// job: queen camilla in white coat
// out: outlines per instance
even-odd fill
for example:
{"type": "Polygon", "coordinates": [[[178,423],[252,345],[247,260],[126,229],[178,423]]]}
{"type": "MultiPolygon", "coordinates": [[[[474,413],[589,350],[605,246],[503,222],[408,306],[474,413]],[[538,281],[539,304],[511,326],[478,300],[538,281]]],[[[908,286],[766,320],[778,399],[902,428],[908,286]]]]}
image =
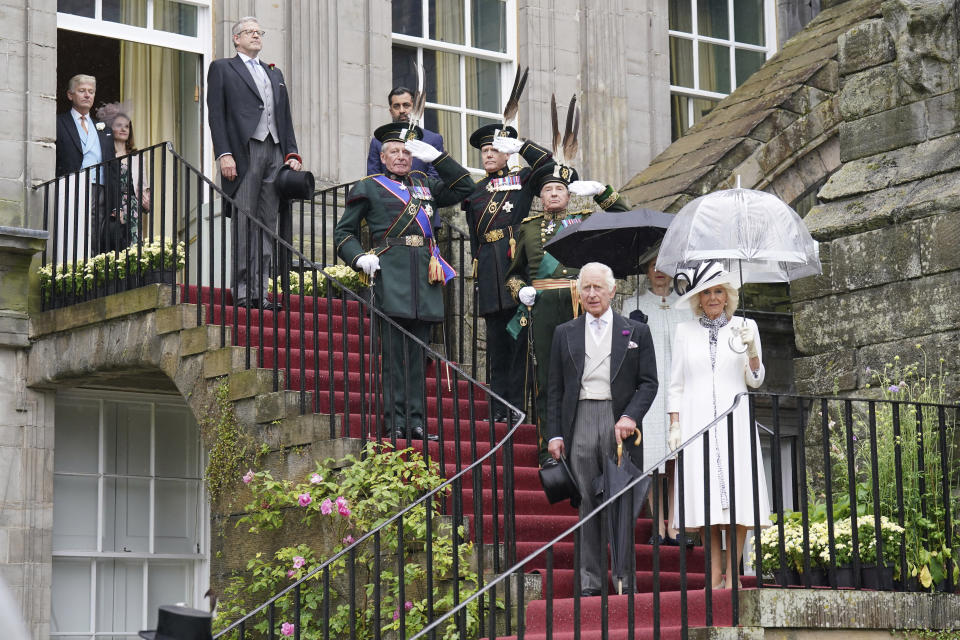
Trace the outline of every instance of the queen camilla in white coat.
{"type": "MultiPolygon", "coordinates": [[[[671,422],[668,440],[673,450],[731,407],[737,394],[760,386],[765,378],[760,341],[754,320],[732,317],[738,301],[737,280],[718,263],[707,262],[676,277],[689,283],[678,304],[690,304],[698,318],[678,325],[674,339],[672,365],[666,403],[671,422]]],[[[730,522],[730,473],[727,423],[724,419],[709,431],[709,458],[705,463],[701,438],[684,449],[684,525],[688,528],[701,528],[701,538],[706,542],[704,491],[704,469],[709,465],[711,565],[713,588],[727,588],[740,562],[747,528],[755,525],[748,402],[743,398],[733,413],[735,514],[737,541],[728,548],[736,548],[736,564],[730,567],[733,554],[728,554],[727,579],[723,574],[720,530],[726,530],[730,522]]],[[[769,502],[758,437],[755,443],[760,520],[761,526],[769,525],[769,502]]]]}

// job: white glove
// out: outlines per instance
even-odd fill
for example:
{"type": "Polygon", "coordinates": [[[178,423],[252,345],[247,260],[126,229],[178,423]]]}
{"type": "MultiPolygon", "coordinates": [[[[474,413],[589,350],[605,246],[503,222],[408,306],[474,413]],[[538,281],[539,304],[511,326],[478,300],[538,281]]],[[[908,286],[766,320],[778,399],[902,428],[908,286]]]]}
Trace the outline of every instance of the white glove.
{"type": "Polygon", "coordinates": [[[750,325],[744,324],[740,330],[740,338],[742,342],[747,348],[747,353],[750,358],[758,357],[758,350],[756,344],[756,333],[750,325]]]}
{"type": "Polygon", "coordinates": [[[380,262],[378,256],[371,254],[364,254],[357,259],[356,266],[366,273],[368,276],[372,276],[376,271],[380,269],[380,262]]]}
{"type": "Polygon", "coordinates": [[[680,445],[682,441],[681,435],[680,422],[672,422],[670,425],[668,434],[667,443],[670,451],[675,451],[680,445]]]}
{"type": "Polygon", "coordinates": [[[424,162],[433,162],[443,153],[429,144],[420,140],[412,139],[405,142],[405,148],[411,153],[413,157],[424,162]]]}
{"type": "Polygon", "coordinates": [[[508,154],[519,153],[524,144],[525,141],[515,138],[500,136],[495,136],[493,139],[492,146],[499,152],[508,154]]]}
{"type": "Polygon", "coordinates": [[[580,196],[594,196],[602,193],[606,190],[607,186],[597,181],[583,180],[578,180],[569,184],[568,189],[572,194],[580,196]]]}
{"type": "Polygon", "coordinates": [[[518,298],[521,303],[527,306],[531,306],[535,303],[536,297],[536,289],[531,286],[525,286],[518,291],[518,298]]]}

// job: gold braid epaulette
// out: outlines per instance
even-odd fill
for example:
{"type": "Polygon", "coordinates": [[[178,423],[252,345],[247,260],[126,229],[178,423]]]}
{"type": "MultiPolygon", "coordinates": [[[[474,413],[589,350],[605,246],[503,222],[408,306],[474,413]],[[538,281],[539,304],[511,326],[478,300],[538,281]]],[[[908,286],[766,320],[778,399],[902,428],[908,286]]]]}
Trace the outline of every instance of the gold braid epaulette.
{"type": "Polygon", "coordinates": [[[600,207],[605,210],[616,202],[620,195],[616,190],[611,190],[610,195],[602,201],[598,203],[600,207]]]}
{"type": "Polygon", "coordinates": [[[530,221],[534,220],[543,216],[542,212],[541,214],[532,215],[525,218],[521,221],[521,224],[530,221]]]}

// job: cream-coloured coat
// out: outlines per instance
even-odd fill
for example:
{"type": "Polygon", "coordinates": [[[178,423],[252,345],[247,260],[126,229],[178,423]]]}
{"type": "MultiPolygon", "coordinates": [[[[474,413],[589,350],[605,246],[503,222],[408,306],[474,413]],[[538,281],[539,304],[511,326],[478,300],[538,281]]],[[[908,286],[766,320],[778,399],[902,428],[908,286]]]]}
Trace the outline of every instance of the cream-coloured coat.
{"type": "MultiPolygon", "coordinates": [[[[673,347],[671,375],[666,404],[668,413],[678,412],[683,443],[731,406],[737,394],[762,384],[765,373],[762,362],[756,376],[750,371],[747,353],[735,353],[728,344],[734,327],[740,328],[746,320],[757,336],[757,348],[762,360],[762,351],[756,325],[753,320],[736,317],[719,330],[716,368],[711,369],[709,346],[709,331],[694,320],[682,323],[677,328],[673,347]]],[[[742,398],[734,414],[734,475],[736,523],[750,526],[754,525],[752,467],[750,460],[749,408],[746,398],[742,398]]],[[[724,419],[710,431],[709,451],[710,525],[729,524],[729,476],[727,423],[724,419]]],[[[703,444],[702,436],[684,450],[685,527],[699,527],[705,525],[703,444]]],[[[756,443],[761,525],[769,525],[769,501],[758,437],[756,443]]],[[[679,515],[679,481],[675,488],[679,515]]]]}

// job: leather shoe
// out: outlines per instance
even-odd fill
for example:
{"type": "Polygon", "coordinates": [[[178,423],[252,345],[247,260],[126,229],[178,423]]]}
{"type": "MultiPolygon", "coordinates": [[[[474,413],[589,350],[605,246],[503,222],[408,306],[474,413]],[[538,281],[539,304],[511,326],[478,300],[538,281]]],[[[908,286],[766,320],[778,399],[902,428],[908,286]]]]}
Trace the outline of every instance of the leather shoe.
{"type": "Polygon", "coordinates": [[[662,546],[665,545],[670,545],[669,540],[672,540],[668,537],[664,537],[657,534],[652,534],[647,543],[650,545],[658,544],[662,546]]]}
{"type": "MultiPolygon", "coordinates": [[[[422,441],[424,437],[424,431],[422,427],[418,425],[411,428],[409,430],[405,428],[398,428],[388,431],[384,437],[394,439],[420,440],[422,441]]],[[[427,434],[427,440],[432,441],[438,440],[438,436],[427,434]]]]}
{"type": "Polygon", "coordinates": [[[279,312],[284,308],[280,302],[268,301],[261,301],[259,305],[260,309],[266,311],[272,311],[279,312]]]}
{"type": "Polygon", "coordinates": [[[581,597],[596,597],[601,595],[601,589],[583,589],[581,592],[581,597]]]}

